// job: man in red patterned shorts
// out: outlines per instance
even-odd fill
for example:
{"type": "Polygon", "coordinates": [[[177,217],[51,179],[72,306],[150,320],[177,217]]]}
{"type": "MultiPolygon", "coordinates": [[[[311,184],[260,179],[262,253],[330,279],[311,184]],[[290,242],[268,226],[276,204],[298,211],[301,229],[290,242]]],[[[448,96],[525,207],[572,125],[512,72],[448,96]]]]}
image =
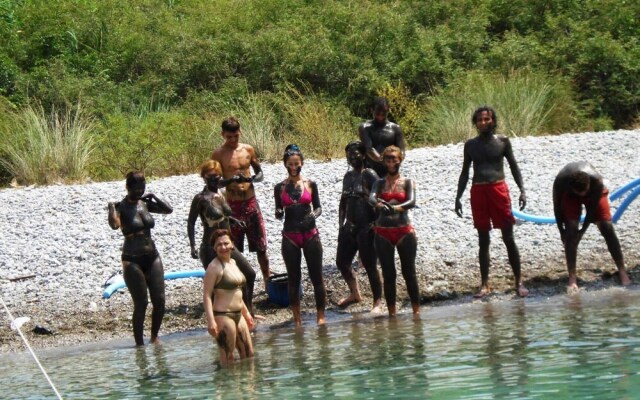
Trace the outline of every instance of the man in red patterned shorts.
{"type": "Polygon", "coordinates": [[[584,162],[571,162],[559,171],[554,182],[553,189],[554,214],[564,247],[569,277],[567,291],[571,292],[578,289],[576,273],[577,247],[585,231],[591,223],[595,223],[604,238],[610,253],[617,267],[621,284],[625,286],[631,283],[626,271],[621,247],[613,226],[608,199],[609,191],[604,186],[602,177],[591,164],[584,162]],[[582,226],[579,230],[582,205],[586,207],[586,215],[582,226]]]}
{"type": "Polygon", "coordinates": [[[224,142],[220,147],[214,150],[211,158],[221,164],[226,187],[226,199],[233,212],[233,217],[243,222],[243,225],[233,224],[231,229],[237,249],[242,252],[244,248],[244,236],[246,235],[250,252],[256,252],[266,290],[267,279],[270,275],[269,262],[267,254],[267,241],[265,227],[262,215],[256,199],[253,183],[262,181],[263,173],[254,149],[251,145],[238,142],[241,132],[240,125],[236,118],[230,117],[222,122],[222,135],[224,142]],[[252,176],[250,168],[254,169],[255,175],[252,176]]]}
{"type": "Polygon", "coordinates": [[[521,211],[526,206],[526,199],[521,174],[515,159],[509,139],[502,135],[496,135],[497,117],[495,112],[491,107],[484,106],[477,109],[473,114],[472,121],[479,134],[465,143],[463,165],[459,179],[455,205],[455,210],[458,216],[462,217],[461,197],[469,180],[469,172],[472,162],[474,171],[471,192],[471,205],[474,224],[479,236],[479,258],[481,277],[481,286],[475,297],[480,298],[492,292],[488,283],[490,260],[489,252],[490,238],[490,231],[493,227],[501,229],[503,241],[506,245],[509,262],[512,268],[515,280],[516,293],[521,297],[526,297],[528,292],[521,280],[521,269],[519,252],[513,236],[513,226],[515,222],[511,209],[511,203],[508,188],[506,184],[503,165],[506,158],[515,181],[520,190],[519,204],[521,211]]]}

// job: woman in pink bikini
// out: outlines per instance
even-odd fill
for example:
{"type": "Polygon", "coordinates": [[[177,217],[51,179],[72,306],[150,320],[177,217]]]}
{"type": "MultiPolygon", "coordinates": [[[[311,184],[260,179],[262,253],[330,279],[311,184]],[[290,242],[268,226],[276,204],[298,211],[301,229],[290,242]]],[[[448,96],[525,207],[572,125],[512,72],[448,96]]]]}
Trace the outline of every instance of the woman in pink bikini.
{"type": "Polygon", "coordinates": [[[301,272],[301,257],[304,253],[310,279],[314,288],[318,325],[324,324],[325,320],[324,312],[326,303],[326,291],[324,285],[322,273],[322,256],[323,250],[315,220],[322,212],[316,183],[302,177],[303,155],[297,145],[291,144],[286,147],[283,157],[283,161],[289,176],[283,181],[275,186],[274,193],[276,210],[275,214],[277,219],[284,219],[282,246],[282,254],[288,274],[288,293],[296,327],[301,325],[300,296],[301,272]]]}
{"type": "Polygon", "coordinates": [[[396,248],[400,258],[402,274],[405,280],[412,307],[413,314],[419,314],[420,298],[415,269],[415,261],[417,246],[417,240],[415,231],[410,222],[408,210],[415,206],[415,186],[411,179],[400,177],[399,168],[403,160],[403,155],[401,149],[395,146],[388,146],[382,153],[383,162],[387,170],[386,177],[377,181],[373,186],[369,198],[369,203],[378,210],[378,217],[374,227],[376,252],[382,269],[384,281],[384,294],[388,309],[389,316],[396,316],[396,274],[394,257],[396,248]]]}

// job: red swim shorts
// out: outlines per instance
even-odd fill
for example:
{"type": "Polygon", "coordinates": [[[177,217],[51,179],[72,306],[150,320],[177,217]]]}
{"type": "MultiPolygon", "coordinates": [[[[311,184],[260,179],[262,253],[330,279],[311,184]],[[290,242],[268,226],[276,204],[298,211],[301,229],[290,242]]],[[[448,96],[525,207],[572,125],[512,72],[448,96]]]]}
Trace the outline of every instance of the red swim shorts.
{"type": "Polygon", "coordinates": [[[471,188],[470,196],[472,212],[475,228],[479,230],[487,231],[492,229],[492,227],[499,229],[515,224],[515,219],[512,213],[510,196],[508,187],[505,181],[500,181],[495,183],[481,184],[474,184],[471,188]]]}
{"type": "Polygon", "coordinates": [[[265,226],[261,211],[255,196],[244,201],[227,201],[232,211],[232,216],[245,223],[246,228],[244,229],[235,224],[231,223],[231,232],[235,239],[235,246],[241,252],[243,252],[244,246],[244,237],[246,234],[250,252],[266,252],[267,248],[267,242],[265,226]]]}
{"type": "MultiPolygon", "coordinates": [[[[572,220],[576,221],[580,219],[582,212],[582,205],[588,206],[589,202],[589,198],[576,196],[567,191],[565,191],[562,196],[561,201],[561,206],[563,217],[567,220],[572,220]]],[[[603,188],[602,194],[598,203],[596,210],[594,222],[607,221],[611,221],[612,219],[608,198],[609,192],[607,188],[603,188]]]]}

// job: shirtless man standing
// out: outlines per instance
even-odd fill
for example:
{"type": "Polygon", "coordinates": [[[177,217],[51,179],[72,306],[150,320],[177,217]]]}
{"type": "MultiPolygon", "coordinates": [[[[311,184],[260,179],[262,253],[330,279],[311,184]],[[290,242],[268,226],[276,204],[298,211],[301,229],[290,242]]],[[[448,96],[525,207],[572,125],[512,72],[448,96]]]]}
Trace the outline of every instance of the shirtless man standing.
{"type": "Polygon", "coordinates": [[[269,262],[267,254],[267,242],[264,221],[255,194],[253,183],[262,181],[263,173],[254,149],[251,145],[245,144],[239,142],[241,132],[240,125],[236,118],[230,117],[222,122],[222,135],[224,142],[221,146],[213,151],[211,158],[221,163],[226,191],[225,197],[232,210],[234,217],[243,222],[245,226],[237,224],[232,226],[231,231],[235,241],[236,248],[242,253],[244,246],[244,237],[246,234],[250,252],[256,252],[266,290],[267,279],[270,275],[269,262]],[[254,169],[255,175],[251,175],[250,167],[254,169]]]}
{"type": "Polygon", "coordinates": [[[497,117],[495,112],[491,107],[484,106],[476,109],[471,120],[480,134],[476,137],[465,142],[463,165],[459,179],[454,211],[462,218],[462,205],[460,200],[468,182],[470,166],[473,162],[474,171],[471,192],[471,205],[474,224],[479,236],[479,259],[481,275],[481,287],[475,297],[482,298],[491,292],[488,281],[490,261],[489,251],[490,239],[490,231],[493,227],[501,229],[503,242],[505,243],[508,254],[508,258],[514,274],[516,291],[519,297],[526,297],[529,293],[521,281],[521,269],[519,252],[513,237],[513,227],[515,220],[511,210],[511,202],[505,179],[503,158],[506,158],[514,179],[520,190],[519,205],[522,211],[527,203],[521,174],[515,159],[509,139],[502,135],[496,135],[497,117]]]}
{"type": "Polygon", "coordinates": [[[591,223],[595,223],[604,238],[610,253],[617,267],[621,284],[625,286],[631,283],[626,271],[621,247],[613,226],[608,199],[609,190],[604,186],[602,177],[592,165],[586,162],[571,162],[560,170],[554,182],[553,191],[554,214],[564,247],[569,277],[567,290],[571,292],[578,289],[576,271],[577,247],[585,231],[591,223]],[[582,228],[578,228],[583,204],[586,208],[586,215],[582,228]]]}
{"type": "Polygon", "coordinates": [[[386,176],[387,170],[381,155],[384,149],[389,146],[394,145],[401,149],[403,156],[405,152],[405,146],[403,132],[400,126],[388,120],[389,106],[388,101],[382,97],[376,97],[371,110],[374,118],[361,124],[359,128],[359,133],[360,141],[364,144],[366,151],[366,159],[365,168],[371,168],[377,173],[380,178],[386,176]]]}

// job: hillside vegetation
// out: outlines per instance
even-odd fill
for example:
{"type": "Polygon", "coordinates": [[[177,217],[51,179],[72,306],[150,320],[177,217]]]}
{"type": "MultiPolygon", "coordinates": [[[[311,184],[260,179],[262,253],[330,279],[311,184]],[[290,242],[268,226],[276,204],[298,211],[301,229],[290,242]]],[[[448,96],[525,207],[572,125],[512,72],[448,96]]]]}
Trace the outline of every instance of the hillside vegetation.
{"type": "Polygon", "coordinates": [[[132,168],[157,176],[192,172],[220,141],[219,124],[224,117],[235,114],[241,121],[245,140],[254,145],[263,160],[277,160],[286,142],[297,142],[310,158],[341,157],[345,143],[356,136],[357,123],[370,117],[368,107],[373,96],[384,95],[391,101],[392,119],[401,124],[412,147],[461,141],[474,134],[470,121],[471,111],[481,103],[497,108],[503,133],[514,136],[630,127],[638,121],[640,99],[640,2],[615,0],[440,0],[422,1],[182,0],[0,0],[0,175],[24,183],[119,178],[132,168]]]}

